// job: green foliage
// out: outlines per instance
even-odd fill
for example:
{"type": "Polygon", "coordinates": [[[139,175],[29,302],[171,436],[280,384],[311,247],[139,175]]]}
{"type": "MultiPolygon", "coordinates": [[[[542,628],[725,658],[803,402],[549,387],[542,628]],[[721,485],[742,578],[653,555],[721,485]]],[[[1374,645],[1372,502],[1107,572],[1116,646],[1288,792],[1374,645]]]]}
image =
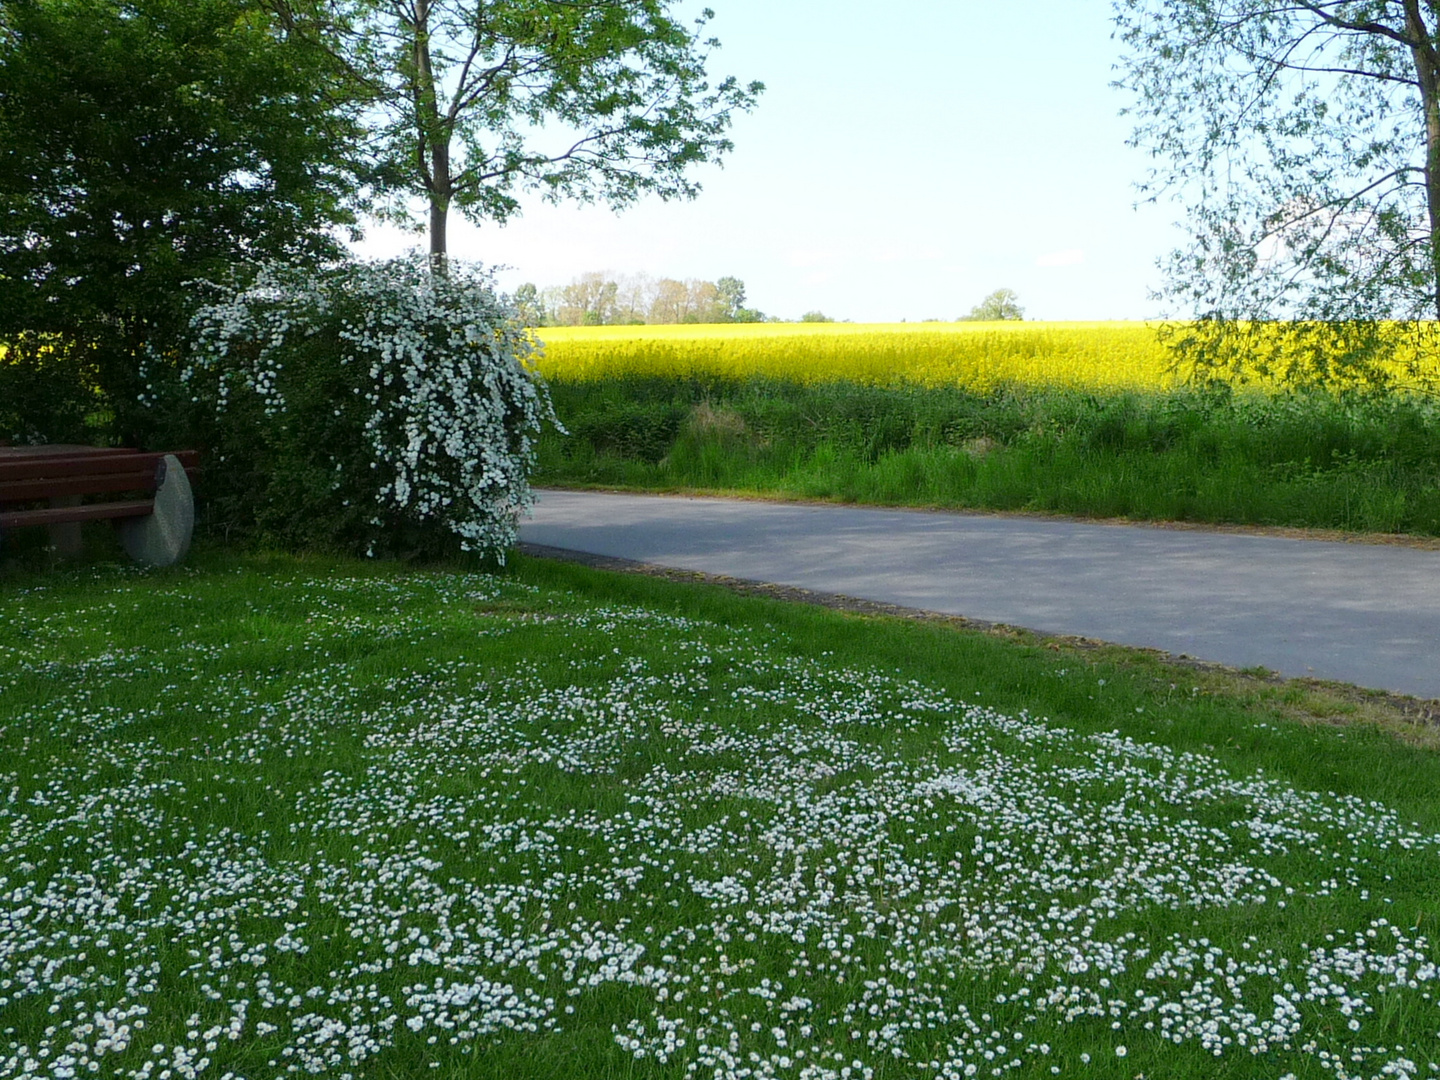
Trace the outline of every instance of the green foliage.
{"type": "Polygon", "coordinates": [[[1012,289],[1000,288],[989,294],[965,316],[961,317],[955,321],[1014,321],[1023,320],[1024,314],[1023,309],[1019,304],[1017,295],[1012,289]]]}
{"type": "Polygon", "coordinates": [[[90,443],[96,435],[95,429],[103,420],[102,406],[95,389],[96,374],[89,352],[69,341],[22,333],[0,348],[0,444],[90,443]]]}
{"type": "Polygon", "coordinates": [[[689,404],[671,399],[634,399],[621,388],[605,385],[590,396],[583,411],[577,412],[573,436],[600,454],[652,464],[660,461],[669,451],[690,411],[689,404]]]}
{"type": "Polygon", "coordinates": [[[620,207],[644,195],[691,198],[700,188],[690,173],[698,165],[719,160],[733,147],[726,134],[734,112],[750,110],[764,86],[726,78],[711,86],[705,64],[717,42],[702,35],[712,13],[704,10],[692,28],[671,14],[669,0],[608,0],[601,4],[554,0],[430,0],[422,5],[394,0],[347,0],[336,24],[315,27],[370,89],[382,120],[377,132],[378,182],[393,216],[408,221],[413,200],[422,197],[430,209],[431,253],[446,252],[445,219],[452,205],[474,220],[504,220],[518,210],[518,190],[540,190],[549,199],[603,200],[620,207]]]}
{"type": "MultiPolygon", "coordinates": [[[[65,341],[65,356],[83,356],[123,438],[144,437],[145,421],[136,411],[138,357],[146,350],[172,350],[186,319],[183,282],[221,274],[236,260],[265,256],[317,258],[338,250],[330,228],[350,223],[354,182],[344,162],[356,128],[341,107],[328,58],[285,35],[280,25],[247,0],[9,0],[0,6],[0,342],[31,333],[65,341]]],[[[54,439],[73,427],[59,420],[39,436],[54,439]]]]}
{"type": "Polygon", "coordinates": [[[719,321],[743,323],[764,322],[764,315],[756,309],[745,307],[746,289],[743,281],[733,276],[723,276],[716,283],[719,302],[719,321]]]}
{"type": "Polygon", "coordinates": [[[540,442],[539,480],[645,489],[719,489],[890,504],[1047,511],[1082,515],[1297,526],[1440,535],[1440,408],[1422,399],[1297,395],[1277,397],[1187,390],[1152,395],[1002,388],[992,392],[828,384],[805,386],[780,382],[637,378],[550,386],[558,414],[573,435],[546,434],[540,442]],[[665,416],[664,428],[645,418],[665,416]]]}
{"type": "Polygon", "coordinates": [[[1338,376],[1343,383],[1385,384],[1379,320],[1434,320],[1440,312],[1440,18],[1435,4],[1322,1],[1276,5],[1248,0],[1117,0],[1117,34],[1127,47],[1117,85],[1132,93],[1133,144],[1147,150],[1156,166],[1140,191],[1149,198],[1171,195],[1184,205],[1191,241],[1168,260],[1165,292],[1178,319],[1199,318],[1200,326],[1178,326],[1172,343],[1201,383],[1240,371],[1257,374],[1248,360],[1257,341],[1287,355],[1280,374],[1293,386],[1316,385],[1338,376]],[[1257,322],[1280,319],[1261,341],[1257,322]]]}
{"type": "Polygon", "coordinates": [[[827,316],[821,311],[816,310],[804,313],[801,317],[799,321],[803,323],[830,323],[836,321],[832,318],[827,316]]]}
{"type": "Polygon", "coordinates": [[[547,324],[547,316],[545,305],[537,287],[532,283],[524,283],[517,288],[513,298],[521,323],[528,327],[539,327],[547,324]]]}
{"type": "Polygon", "coordinates": [[[752,319],[740,319],[740,314],[744,309],[746,290],[743,281],[733,276],[722,276],[716,283],[718,298],[724,321],[756,321],[752,319]]]}

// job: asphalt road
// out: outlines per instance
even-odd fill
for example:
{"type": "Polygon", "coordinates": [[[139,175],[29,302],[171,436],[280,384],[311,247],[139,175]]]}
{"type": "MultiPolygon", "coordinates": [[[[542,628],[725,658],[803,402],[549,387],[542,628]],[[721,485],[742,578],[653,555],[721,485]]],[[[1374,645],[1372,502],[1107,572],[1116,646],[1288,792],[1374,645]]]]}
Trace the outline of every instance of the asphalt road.
{"type": "Polygon", "coordinates": [[[1440,552],[1401,547],[1058,520],[719,499],[542,491],[533,517],[520,528],[524,542],[856,597],[1029,628],[1169,651],[1240,668],[1260,666],[1291,676],[1312,676],[1429,698],[1440,698],[1440,552]]]}

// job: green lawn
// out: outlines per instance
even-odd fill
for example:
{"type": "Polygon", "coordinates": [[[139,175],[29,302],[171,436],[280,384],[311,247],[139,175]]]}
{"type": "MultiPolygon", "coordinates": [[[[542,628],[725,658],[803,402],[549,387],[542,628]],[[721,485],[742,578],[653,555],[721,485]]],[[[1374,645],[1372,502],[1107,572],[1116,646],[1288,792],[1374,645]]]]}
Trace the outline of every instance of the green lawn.
{"type": "Polygon", "coordinates": [[[107,565],[0,578],[0,1076],[707,1077],[1389,1077],[1440,1073],[1440,949],[1430,937],[1440,906],[1440,751],[1365,723],[1302,723],[1287,691],[1262,700],[1156,663],[1082,655],[899,619],[868,618],[518,557],[499,574],[200,551],[190,567],[151,573],[107,565]]]}

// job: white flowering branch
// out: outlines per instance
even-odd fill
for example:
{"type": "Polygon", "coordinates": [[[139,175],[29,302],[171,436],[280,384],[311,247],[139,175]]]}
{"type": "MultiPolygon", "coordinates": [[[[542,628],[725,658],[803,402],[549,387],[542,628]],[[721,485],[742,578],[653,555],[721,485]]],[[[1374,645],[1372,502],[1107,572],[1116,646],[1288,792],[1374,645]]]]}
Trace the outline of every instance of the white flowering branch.
{"type": "Polygon", "coordinates": [[[334,466],[332,489],[354,489],[371,506],[366,550],[372,553],[397,524],[437,527],[459,538],[462,548],[502,556],[515,541],[519,514],[534,503],[528,479],[542,422],[554,419],[548,395],[528,363],[537,346],[487,274],[454,264],[446,275],[432,275],[423,258],[348,264],[318,274],[279,264],[264,265],[246,286],[210,286],[213,298],[193,318],[195,350],[180,379],[195,388],[204,383],[216,409],[223,412],[236,394],[254,395],[269,428],[265,440],[348,437],[360,445],[308,448],[311,458],[322,452],[334,466]],[[317,391],[332,395],[321,403],[338,419],[323,433],[293,423],[298,394],[314,414],[317,391]]]}

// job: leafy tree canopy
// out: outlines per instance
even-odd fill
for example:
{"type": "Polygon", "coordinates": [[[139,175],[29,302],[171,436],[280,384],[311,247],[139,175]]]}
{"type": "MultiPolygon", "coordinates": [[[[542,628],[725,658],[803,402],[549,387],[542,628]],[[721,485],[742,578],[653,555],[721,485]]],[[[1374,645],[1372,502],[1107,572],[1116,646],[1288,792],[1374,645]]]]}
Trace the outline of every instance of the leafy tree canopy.
{"type": "Polygon", "coordinates": [[[1001,321],[1022,320],[1024,316],[1023,308],[1019,304],[1017,295],[1012,289],[1002,288],[996,290],[987,296],[966,315],[961,317],[956,321],[1001,321]]]}
{"type": "Polygon", "coordinates": [[[182,282],[224,273],[234,262],[267,256],[321,260],[340,251],[331,228],[352,223],[353,175],[345,162],[358,130],[346,109],[328,57],[286,36],[270,14],[243,0],[0,0],[0,340],[65,340],[96,352],[98,379],[114,404],[134,400],[137,352],[164,342],[183,319],[182,282]]]}
{"type": "Polygon", "coordinates": [[[504,221],[518,210],[518,192],[537,189],[550,199],[604,200],[618,207],[648,193],[666,198],[694,196],[699,190],[693,167],[719,159],[733,147],[727,134],[734,112],[751,109],[764,86],[727,78],[711,86],[705,66],[718,41],[703,35],[712,13],[706,9],[691,27],[671,13],[671,0],[269,0],[294,26],[310,28],[315,41],[328,45],[371,96],[378,187],[390,217],[409,222],[417,198],[428,206],[431,254],[445,255],[447,213],[453,205],[473,220],[504,221]]]}
{"type": "Polygon", "coordinates": [[[1176,339],[1200,371],[1244,369],[1300,383],[1386,382],[1381,355],[1394,350],[1378,320],[1434,320],[1440,313],[1440,9],[1431,0],[1115,0],[1117,31],[1126,48],[1117,85],[1133,94],[1134,143],[1151,151],[1156,166],[1142,190],[1150,197],[1170,192],[1185,205],[1192,240],[1168,261],[1166,293],[1181,315],[1200,318],[1176,339]],[[1283,320],[1260,342],[1256,320],[1283,320]]]}
{"type": "Polygon", "coordinates": [[[547,316],[544,299],[540,294],[538,287],[533,283],[524,283],[516,289],[513,300],[522,324],[528,327],[546,326],[547,316]]]}

